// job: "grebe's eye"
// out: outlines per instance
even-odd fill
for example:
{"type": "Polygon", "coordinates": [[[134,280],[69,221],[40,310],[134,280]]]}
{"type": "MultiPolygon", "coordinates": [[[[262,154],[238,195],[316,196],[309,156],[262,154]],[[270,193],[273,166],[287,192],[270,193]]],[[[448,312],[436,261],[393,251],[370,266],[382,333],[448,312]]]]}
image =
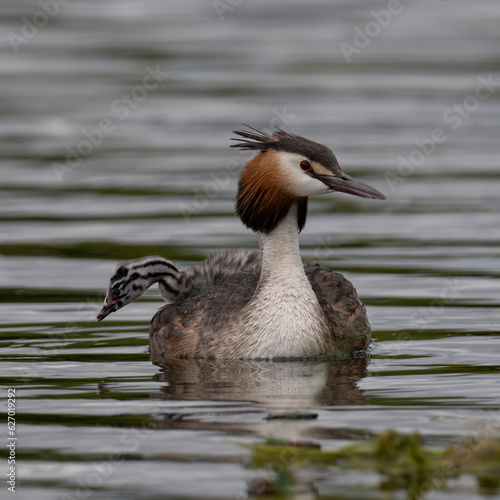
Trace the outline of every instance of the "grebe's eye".
{"type": "Polygon", "coordinates": [[[303,171],[307,171],[311,169],[311,165],[309,161],[305,160],[304,160],[300,162],[300,167],[303,171]]]}

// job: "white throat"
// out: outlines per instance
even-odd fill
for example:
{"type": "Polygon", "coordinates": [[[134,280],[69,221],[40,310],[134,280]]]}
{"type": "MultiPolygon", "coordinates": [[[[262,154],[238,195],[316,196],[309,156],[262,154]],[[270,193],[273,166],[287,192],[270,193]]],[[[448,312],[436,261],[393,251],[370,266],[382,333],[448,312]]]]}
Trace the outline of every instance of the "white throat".
{"type": "Polygon", "coordinates": [[[287,215],[270,234],[258,233],[261,252],[261,273],[258,285],[253,297],[245,309],[243,318],[245,334],[254,337],[252,357],[285,357],[314,356],[324,353],[323,345],[326,327],[321,308],[304,271],[299,245],[299,235],[297,223],[297,208],[294,204],[287,215]]]}

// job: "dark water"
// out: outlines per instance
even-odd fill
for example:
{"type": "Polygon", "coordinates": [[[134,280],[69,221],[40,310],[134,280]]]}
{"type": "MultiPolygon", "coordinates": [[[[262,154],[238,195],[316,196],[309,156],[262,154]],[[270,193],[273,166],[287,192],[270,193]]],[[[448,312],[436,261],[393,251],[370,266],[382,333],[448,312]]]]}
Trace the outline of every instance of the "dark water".
{"type": "MultiPolygon", "coordinates": [[[[428,447],[444,448],[465,436],[492,435],[500,430],[500,222],[500,7],[496,0],[395,2],[375,1],[228,1],[224,2],[133,0],[43,2],[4,0],[1,7],[0,164],[0,262],[2,389],[16,388],[17,499],[56,499],[265,498],[252,493],[252,484],[273,472],[250,467],[248,444],[274,438],[312,442],[329,451],[393,427],[403,434],[418,430],[428,447]],[[303,256],[341,272],[354,282],[367,307],[375,337],[371,362],[230,362],[176,361],[159,368],[148,361],[148,322],[161,303],[156,289],[102,323],[94,323],[110,273],[118,261],[158,253],[187,266],[222,248],[256,248],[256,239],[232,214],[237,173],[248,157],[228,148],[230,133],[243,122],[265,128],[276,125],[332,146],[345,170],[387,193],[387,203],[339,195],[312,199],[309,221],[301,238],[303,256]],[[297,409],[317,414],[316,420],[285,422],[265,417],[297,409]]],[[[293,498],[406,499],[405,489],[384,490],[382,474],[310,468],[304,473],[303,490],[293,498]]],[[[430,491],[429,497],[441,499],[499,498],[499,490],[478,488],[472,476],[449,480],[448,490],[430,491]]],[[[2,473],[5,479],[8,449],[4,447],[2,473]]]]}

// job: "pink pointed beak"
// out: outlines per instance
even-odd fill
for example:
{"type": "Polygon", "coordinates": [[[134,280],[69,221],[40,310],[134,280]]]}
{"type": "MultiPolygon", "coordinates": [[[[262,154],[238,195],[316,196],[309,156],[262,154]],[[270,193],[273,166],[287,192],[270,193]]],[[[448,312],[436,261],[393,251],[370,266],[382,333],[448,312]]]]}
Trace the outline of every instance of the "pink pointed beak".
{"type": "Polygon", "coordinates": [[[106,317],[113,312],[117,310],[122,306],[121,301],[113,296],[113,295],[109,293],[106,297],[105,303],[104,305],[98,314],[96,318],[97,321],[101,321],[106,317]]]}

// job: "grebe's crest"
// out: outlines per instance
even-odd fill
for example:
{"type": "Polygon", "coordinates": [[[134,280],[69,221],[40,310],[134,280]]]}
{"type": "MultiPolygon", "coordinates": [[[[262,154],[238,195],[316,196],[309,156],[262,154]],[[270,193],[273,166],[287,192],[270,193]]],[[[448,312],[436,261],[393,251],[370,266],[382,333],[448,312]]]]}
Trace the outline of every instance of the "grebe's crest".
{"type": "Polygon", "coordinates": [[[337,160],[331,149],[324,145],[297,135],[291,134],[277,127],[274,132],[270,134],[262,130],[246,125],[249,130],[233,131],[236,135],[242,136],[244,140],[237,138],[231,139],[239,142],[230,146],[245,150],[252,150],[264,152],[268,150],[281,151],[289,153],[294,153],[302,156],[313,162],[320,164],[330,171],[329,173],[337,173],[340,168],[337,160]]]}

